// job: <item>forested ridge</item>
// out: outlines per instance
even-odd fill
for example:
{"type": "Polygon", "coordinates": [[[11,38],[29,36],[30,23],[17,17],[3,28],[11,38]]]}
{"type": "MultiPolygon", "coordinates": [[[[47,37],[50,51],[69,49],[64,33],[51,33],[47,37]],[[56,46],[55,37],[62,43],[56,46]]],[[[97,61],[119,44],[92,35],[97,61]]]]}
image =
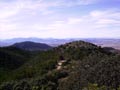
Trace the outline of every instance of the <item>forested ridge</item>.
{"type": "Polygon", "coordinates": [[[0,90],[120,90],[120,57],[119,53],[110,52],[110,51],[95,45],[94,44],[82,41],[76,41],[68,43],[61,45],[50,50],[44,51],[29,51],[23,50],[13,47],[4,47],[0,48],[0,90]]]}

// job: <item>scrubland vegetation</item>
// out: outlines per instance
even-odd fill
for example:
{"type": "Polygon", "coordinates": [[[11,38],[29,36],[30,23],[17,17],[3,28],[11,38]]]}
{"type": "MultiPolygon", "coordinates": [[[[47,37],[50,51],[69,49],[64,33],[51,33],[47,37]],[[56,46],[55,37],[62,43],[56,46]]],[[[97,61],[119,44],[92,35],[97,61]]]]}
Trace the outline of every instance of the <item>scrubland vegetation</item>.
{"type": "Polygon", "coordinates": [[[8,47],[0,48],[0,90],[120,90],[120,57],[119,53],[115,53],[105,50],[102,48],[93,44],[82,41],[74,41],[76,42],[67,43],[67,44],[56,47],[50,50],[44,51],[29,51],[23,50],[13,47],[8,47]],[[60,69],[58,70],[57,68],[58,62],[65,60],[66,62],[62,64],[60,69]]]}

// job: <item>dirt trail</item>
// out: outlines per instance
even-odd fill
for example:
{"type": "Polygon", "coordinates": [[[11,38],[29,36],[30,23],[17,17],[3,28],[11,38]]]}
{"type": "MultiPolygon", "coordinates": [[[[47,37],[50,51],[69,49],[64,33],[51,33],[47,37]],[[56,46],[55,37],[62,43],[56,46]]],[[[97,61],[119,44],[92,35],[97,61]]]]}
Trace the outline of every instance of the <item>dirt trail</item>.
{"type": "Polygon", "coordinates": [[[59,70],[62,69],[63,62],[64,64],[65,62],[66,64],[67,60],[60,60],[57,65],[57,68],[55,69],[59,70]]]}

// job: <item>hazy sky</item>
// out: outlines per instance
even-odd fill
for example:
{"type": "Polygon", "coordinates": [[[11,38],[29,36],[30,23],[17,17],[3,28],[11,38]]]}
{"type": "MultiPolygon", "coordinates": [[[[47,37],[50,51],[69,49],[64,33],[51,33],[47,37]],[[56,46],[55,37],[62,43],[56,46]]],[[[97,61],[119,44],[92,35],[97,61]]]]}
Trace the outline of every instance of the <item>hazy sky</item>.
{"type": "Polygon", "coordinates": [[[48,37],[57,38],[94,38],[92,37],[101,38],[101,37],[108,38],[120,38],[120,0],[0,0],[0,39],[4,39],[20,37],[31,37],[50,38],[48,37]]]}

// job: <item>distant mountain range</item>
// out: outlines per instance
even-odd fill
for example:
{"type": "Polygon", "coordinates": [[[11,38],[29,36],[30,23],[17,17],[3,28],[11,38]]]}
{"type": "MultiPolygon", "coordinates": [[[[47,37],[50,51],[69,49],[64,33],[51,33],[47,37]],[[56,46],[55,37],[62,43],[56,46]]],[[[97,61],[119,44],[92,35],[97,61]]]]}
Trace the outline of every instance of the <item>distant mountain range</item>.
{"type": "Polygon", "coordinates": [[[0,46],[8,46],[16,43],[28,41],[40,43],[45,43],[51,46],[56,46],[67,43],[68,42],[74,41],[77,39],[57,39],[49,38],[45,39],[37,38],[12,38],[14,39],[1,40],[0,42],[0,46]]]}
{"type": "Polygon", "coordinates": [[[116,49],[120,49],[120,39],[114,39],[110,38],[112,39],[100,38],[78,38],[64,39],[60,39],[48,38],[44,39],[38,38],[12,38],[14,39],[1,40],[0,42],[0,46],[9,46],[14,44],[17,43],[28,41],[39,43],[43,43],[47,44],[51,46],[56,46],[70,42],[78,40],[81,40],[95,44],[103,47],[112,47],[116,49]]]}
{"type": "Polygon", "coordinates": [[[37,43],[29,41],[25,41],[27,42],[16,43],[12,45],[12,47],[21,48],[19,49],[32,51],[43,50],[47,50],[52,48],[52,47],[46,44],[41,43],[37,43]]]}

